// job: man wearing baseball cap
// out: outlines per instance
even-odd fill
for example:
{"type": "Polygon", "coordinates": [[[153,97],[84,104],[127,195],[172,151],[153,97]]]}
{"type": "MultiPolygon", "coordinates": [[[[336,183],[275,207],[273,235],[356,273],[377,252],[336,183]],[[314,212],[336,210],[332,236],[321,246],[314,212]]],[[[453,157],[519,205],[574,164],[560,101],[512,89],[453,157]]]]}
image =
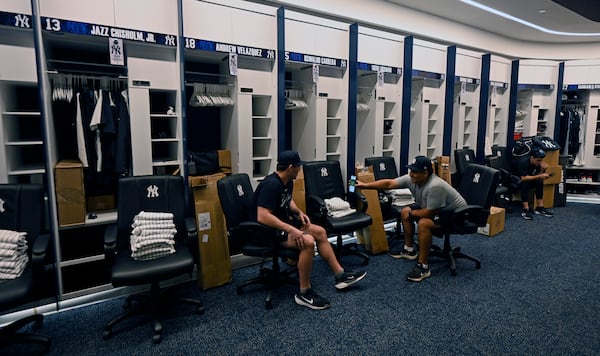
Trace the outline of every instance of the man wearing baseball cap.
{"type": "Polygon", "coordinates": [[[303,163],[297,151],[282,151],[278,157],[277,170],[266,177],[257,187],[252,200],[255,209],[252,209],[252,218],[259,223],[269,226],[281,232],[281,243],[284,247],[296,249],[300,251],[297,265],[299,277],[299,292],[294,298],[296,303],[316,310],[325,309],[330,306],[330,302],[312,289],[310,278],[314,254],[315,242],[320,255],[326,261],[335,276],[335,289],[344,289],[360,281],[366,276],[367,272],[355,272],[345,271],[338,261],[332,247],[327,238],[327,233],[323,227],[311,223],[309,217],[302,211],[298,207],[292,199],[293,181],[297,176],[303,163]]]}
{"type": "Polygon", "coordinates": [[[432,231],[439,228],[447,223],[449,216],[448,212],[452,211],[457,208],[466,205],[464,198],[448,183],[434,174],[431,160],[424,156],[417,156],[407,167],[410,173],[394,179],[383,179],[368,183],[357,182],[356,187],[363,189],[371,189],[386,190],[400,188],[408,188],[415,199],[415,203],[402,209],[399,217],[403,225],[405,242],[402,250],[397,252],[390,252],[391,257],[412,260],[417,259],[417,263],[413,270],[406,275],[407,280],[417,282],[431,276],[428,261],[429,252],[432,242],[432,231]],[[415,222],[418,226],[418,235],[419,247],[418,256],[413,242],[415,227],[415,222]]]}
{"type": "Polygon", "coordinates": [[[536,207],[533,211],[534,214],[547,217],[551,217],[555,214],[545,208],[543,202],[543,181],[551,176],[545,172],[548,166],[543,160],[545,156],[545,151],[540,148],[533,148],[529,155],[518,158],[515,165],[516,170],[515,174],[521,178],[519,185],[523,210],[521,214],[522,218],[526,220],[533,220],[532,211],[529,206],[529,189],[535,189],[536,207]]]}

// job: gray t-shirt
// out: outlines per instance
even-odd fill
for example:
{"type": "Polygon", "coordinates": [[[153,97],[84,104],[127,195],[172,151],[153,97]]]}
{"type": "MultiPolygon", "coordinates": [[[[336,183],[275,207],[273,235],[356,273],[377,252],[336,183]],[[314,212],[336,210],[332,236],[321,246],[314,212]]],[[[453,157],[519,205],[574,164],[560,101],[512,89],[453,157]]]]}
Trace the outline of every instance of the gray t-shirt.
{"type": "Polygon", "coordinates": [[[450,185],[445,181],[434,174],[433,173],[426,183],[420,187],[412,182],[410,176],[407,174],[400,177],[396,178],[396,182],[399,188],[408,188],[411,192],[415,200],[415,202],[419,207],[434,210],[439,209],[439,212],[451,211],[459,207],[465,206],[467,204],[463,197],[450,185]]]}

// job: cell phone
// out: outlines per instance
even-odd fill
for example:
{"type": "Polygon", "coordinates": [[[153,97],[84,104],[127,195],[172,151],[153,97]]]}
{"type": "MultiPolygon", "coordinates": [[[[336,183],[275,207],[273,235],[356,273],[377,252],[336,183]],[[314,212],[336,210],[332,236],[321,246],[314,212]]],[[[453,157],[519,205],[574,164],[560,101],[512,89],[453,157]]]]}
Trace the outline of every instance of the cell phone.
{"type": "Polygon", "coordinates": [[[355,193],[355,186],[357,178],[355,175],[351,175],[350,180],[348,191],[353,193],[354,191],[355,193]]]}

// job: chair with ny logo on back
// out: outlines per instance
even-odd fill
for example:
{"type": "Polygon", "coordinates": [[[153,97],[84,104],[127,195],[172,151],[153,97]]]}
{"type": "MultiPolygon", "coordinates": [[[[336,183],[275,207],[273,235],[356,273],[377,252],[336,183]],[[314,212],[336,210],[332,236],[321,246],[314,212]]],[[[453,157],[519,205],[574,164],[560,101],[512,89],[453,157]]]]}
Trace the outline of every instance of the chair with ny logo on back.
{"type": "Polygon", "coordinates": [[[191,277],[194,267],[198,260],[198,238],[196,230],[196,222],[189,206],[190,199],[186,199],[186,191],[183,177],[177,176],[154,175],[120,178],[118,186],[117,224],[107,227],[104,241],[105,259],[110,269],[112,285],[116,287],[146,285],[150,286],[149,294],[134,294],[126,298],[126,311],[107,323],[104,329],[103,339],[109,339],[113,333],[113,327],[122,320],[140,314],[150,314],[154,320],[154,328],[153,343],[159,343],[162,339],[162,318],[167,307],[176,307],[183,303],[192,305],[201,315],[204,311],[201,301],[189,298],[170,298],[161,289],[160,284],[187,274],[191,277]],[[132,229],[132,224],[137,224],[136,229],[132,229]]]}

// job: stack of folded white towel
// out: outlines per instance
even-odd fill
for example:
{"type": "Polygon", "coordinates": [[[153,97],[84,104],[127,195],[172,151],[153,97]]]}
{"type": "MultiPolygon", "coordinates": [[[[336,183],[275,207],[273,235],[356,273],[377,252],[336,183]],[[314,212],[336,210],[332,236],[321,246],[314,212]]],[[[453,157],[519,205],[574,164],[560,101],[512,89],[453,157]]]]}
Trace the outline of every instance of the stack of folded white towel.
{"type": "Polygon", "coordinates": [[[171,254],[175,252],[174,246],[175,242],[174,238],[177,232],[173,219],[173,213],[153,212],[146,212],[142,211],[134,217],[133,228],[130,239],[131,249],[132,253],[131,257],[137,260],[148,260],[153,259],[171,254]]]}
{"type": "Polygon", "coordinates": [[[22,273],[26,266],[29,260],[27,253],[28,244],[26,238],[26,233],[0,229],[0,280],[6,280],[18,278],[22,273]]]}
{"type": "Polygon", "coordinates": [[[396,206],[406,206],[415,203],[414,198],[412,195],[411,191],[407,188],[401,188],[397,189],[392,189],[388,191],[392,197],[392,204],[396,206]]]}
{"type": "Polygon", "coordinates": [[[350,207],[349,203],[338,197],[334,197],[329,199],[324,199],[328,211],[328,215],[332,217],[337,218],[349,215],[357,211],[350,207]]]}

